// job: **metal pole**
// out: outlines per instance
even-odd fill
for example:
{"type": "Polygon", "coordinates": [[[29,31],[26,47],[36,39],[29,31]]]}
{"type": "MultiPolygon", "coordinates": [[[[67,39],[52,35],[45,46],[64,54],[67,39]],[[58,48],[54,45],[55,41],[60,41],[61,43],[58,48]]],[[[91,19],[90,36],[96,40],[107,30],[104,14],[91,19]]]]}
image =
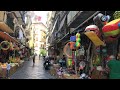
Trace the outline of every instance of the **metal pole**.
{"type": "Polygon", "coordinates": [[[76,64],[77,58],[76,60],[77,54],[77,49],[74,53],[75,65],[75,71],[77,76],[77,62],[76,64]],[[76,54],[75,55],[75,53],[76,53],[76,54]]]}

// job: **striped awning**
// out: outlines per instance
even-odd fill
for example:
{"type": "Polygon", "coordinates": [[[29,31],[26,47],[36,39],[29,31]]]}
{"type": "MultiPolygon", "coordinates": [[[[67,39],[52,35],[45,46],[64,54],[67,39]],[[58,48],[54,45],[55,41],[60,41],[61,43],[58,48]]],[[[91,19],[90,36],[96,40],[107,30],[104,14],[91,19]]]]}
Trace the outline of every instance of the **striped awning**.
{"type": "Polygon", "coordinates": [[[0,38],[4,39],[5,40],[17,43],[19,43],[16,39],[9,35],[8,33],[0,31],[0,38]]]}
{"type": "Polygon", "coordinates": [[[8,25],[3,22],[0,22],[0,29],[5,32],[10,33],[14,33],[14,32],[8,25]]]}

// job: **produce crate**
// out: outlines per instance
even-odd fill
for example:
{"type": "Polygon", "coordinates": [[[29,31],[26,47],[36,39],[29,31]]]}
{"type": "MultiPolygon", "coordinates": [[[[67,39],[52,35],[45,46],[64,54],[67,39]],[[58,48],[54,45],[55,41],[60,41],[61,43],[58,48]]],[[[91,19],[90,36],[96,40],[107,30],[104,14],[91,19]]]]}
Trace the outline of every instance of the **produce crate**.
{"type": "Polygon", "coordinates": [[[10,75],[11,75],[17,71],[17,66],[12,66],[14,67],[11,67],[10,71],[10,75]]]}
{"type": "Polygon", "coordinates": [[[6,68],[2,68],[2,74],[1,72],[2,78],[6,78],[6,73],[7,75],[6,70],[6,68]]]}

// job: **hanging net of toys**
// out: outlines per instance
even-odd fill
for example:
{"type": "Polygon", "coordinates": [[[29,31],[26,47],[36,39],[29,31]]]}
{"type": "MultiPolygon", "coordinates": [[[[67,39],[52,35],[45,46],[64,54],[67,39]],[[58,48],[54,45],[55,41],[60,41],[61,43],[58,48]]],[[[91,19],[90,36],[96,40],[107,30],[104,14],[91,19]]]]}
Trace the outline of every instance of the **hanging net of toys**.
{"type": "Polygon", "coordinates": [[[10,47],[10,43],[7,41],[2,41],[0,44],[1,49],[4,50],[8,50],[10,47]]]}

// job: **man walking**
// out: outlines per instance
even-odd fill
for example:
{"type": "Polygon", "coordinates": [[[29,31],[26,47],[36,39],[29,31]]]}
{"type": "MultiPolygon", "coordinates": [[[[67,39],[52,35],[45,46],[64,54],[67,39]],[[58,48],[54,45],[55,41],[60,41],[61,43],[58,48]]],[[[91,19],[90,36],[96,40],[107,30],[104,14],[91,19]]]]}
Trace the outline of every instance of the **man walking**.
{"type": "Polygon", "coordinates": [[[35,63],[35,57],[36,55],[34,53],[33,58],[33,67],[35,63]]]}

